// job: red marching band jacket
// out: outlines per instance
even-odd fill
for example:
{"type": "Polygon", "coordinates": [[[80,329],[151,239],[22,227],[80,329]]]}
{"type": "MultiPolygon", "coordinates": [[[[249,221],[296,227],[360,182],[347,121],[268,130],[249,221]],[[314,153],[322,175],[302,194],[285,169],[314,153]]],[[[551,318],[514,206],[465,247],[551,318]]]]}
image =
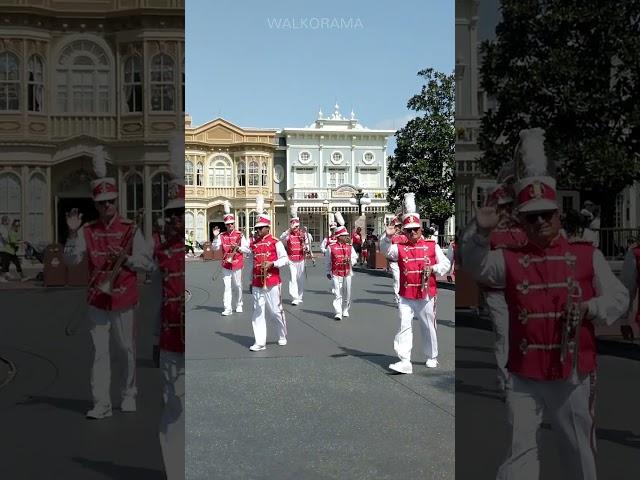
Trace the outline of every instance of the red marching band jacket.
{"type": "MultiPolygon", "coordinates": [[[[278,240],[269,234],[260,240],[251,239],[250,248],[254,257],[252,274],[252,286],[262,288],[264,279],[261,266],[265,261],[274,262],[278,259],[276,248],[278,240]]],[[[281,283],[279,268],[272,266],[267,271],[265,284],[267,288],[272,287],[281,283]]]]}
{"type": "Polygon", "coordinates": [[[88,256],[90,283],[88,287],[88,304],[103,310],[124,310],[132,307],[138,303],[139,297],[136,272],[123,264],[122,268],[114,280],[110,294],[103,293],[97,288],[102,284],[108,281],[110,274],[107,260],[109,255],[109,248],[128,248],[126,253],[130,255],[132,251],[135,226],[132,221],[118,217],[107,227],[101,220],[88,223],[83,227],[88,256]]]}
{"type": "Polygon", "coordinates": [[[304,234],[298,230],[298,233],[289,233],[287,241],[286,248],[288,256],[291,261],[296,262],[304,260],[304,234]]]}
{"type": "Polygon", "coordinates": [[[224,232],[220,234],[221,240],[221,245],[224,255],[222,261],[222,267],[229,270],[237,270],[242,268],[244,264],[244,259],[242,253],[238,250],[234,255],[231,263],[226,261],[228,255],[236,245],[239,247],[241,242],[242,234],[239,230],[234,230],[232,233],[224,232]]]}
{"type": "Polygon", "coordinates": [[[408,240],[405,234],[399,233],[401,234],[394,234],[391,238],[391,243],[394,244],[402,244],[407,243],[408,240]]]}
{"type": "Polygon", "coordinates": [[[155,255],[158,266],[163,276],[162,282],[163,300],[161,315],[160,348],[167,351],[185,353],[185,319],[184,315],[185,297],[185,273],[184,240],[180,238],[175,241],[158,245],[155,250],[155,255]]]}
{"type": "Polygon", "coordinates": [[[436,276],[432,273],[425,284],[425,288],[420,290],[423,271],[427,262],[431,266],[437,264],[436,249],[436,242],[433,240],[420,239],[413,245],[406,243],[398,245],[398,263],[400,274],[400,278],[399,295],[408,299],[425,299],[427,295],[431,298],[435,297],[437,290],[436,276]]]}
{"type": "Polygon", "coordinates": [[[349,275],[351,270],[351,254],[352,246],[348,244],[333,243],[330,247],[331,253],[331,271],[333,276],[345,277],[349,275]]]}
{"type": "MultiPolygon", "coordinates": [[[[563,324],[570,286],[576,284],[580,287],[581,295],[575,302],[589,301],[595,294],[592,282],[594,277],[593,262],[594,247],[587,243],[570,244],[561,236],[544,251],[530,244],[516,249],[504,249],[504,256],[506,271],[505,298],[509,309],[510,341],[507,369],[514,374],[538,380],[550,380],[565,379],[570,376],[573,363],[573,355],[570,351],[564,362],[560,361],[563,324]]],[[[585,374],[592,372],[596,367],[595,333],[593,324],[585,318],[581,324],[577,365],[578,373],[585,374]]]]}
{"type": "Polygon", "coordinates": [[[501,249],[515,247],[519,247],[525,245],[528,241],[526,234],[520,227],[516,226],[501,228],[495,228],[491,233],[489,238],[491,250],[501,249]]]}
{"type": "Polygon", "coordinates": [[[337,238],[335,235],[331,235],[326,237],[326,246],[327,248],[331,246],[332,245],[337,243],[337,238]]]}

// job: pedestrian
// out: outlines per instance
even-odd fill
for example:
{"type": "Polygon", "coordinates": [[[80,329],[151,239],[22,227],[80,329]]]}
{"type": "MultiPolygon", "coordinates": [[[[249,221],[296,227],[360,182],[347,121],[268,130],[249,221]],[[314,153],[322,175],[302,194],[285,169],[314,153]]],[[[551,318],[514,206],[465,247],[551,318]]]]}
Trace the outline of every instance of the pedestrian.
{"type": "Polygon", "coordinates": [[[511,380],[511,388],[507,396],[511,434],[511,448],[497,475],[498,480],[538,478],[540,470],[538,448],[539,432],[543,418],[549,421],[557,435],[558,449],[564,472],[553,477],[571,480],[592,480],[596,478],[595,457],[594,395],[596,364],[596,342],[593,325],[612,323],[625,312],[628,304],[628,292],[612,272],[602,253],[592,245],[583,242],[571,244],[560,233],[561,226],[555,178],[550,176],[544,148],[544,130],[537,128],[521,131],[515,156],[516,172],[523,172],[515,185],[516,206],[521,225],[527,235],[527,245],[490,251],[490,233],[500,221],[494,206],[479,208],[476,217],[465,233],[461,250],[465,267],[480,283],[503,289],[509,312],[509,347],[507,367],[511,380]]]}
{"type": "Polygon", "coordinates": [[[358,255],[358,262],[362,262],[361,254],[362,250],[362,246],[363,240],[361,232],[361,227],[359,226],[351,233],[351,243],[355,250],[358,255]]]}
{"type": "Polygon", "coordinates": [[[184,143],[173,139],[171,153],[173,178],[169,183],[168,201],[165,207],[164,238],[154,251],[158,269],[162,274],[162,304],[160,338],[160,354],[159,363],[162,376],[164,408],[160,419],[159,432],[160,445],[167,480],[184,479],[185,457],[184,442],[185,436],[185,270],[184,244],[183,240],[185,207],[184,198],[184,180],[182,174],[184,162],[184,143]],[[183,163],[177,164],[176,159],[183,163]]]}
{"type": "Polygon", "coordinates": [[[340,212],[336,212],[336,218],[338,222],[338,226],[335,232],[337,242],[329,246],[328,254],[325,258],[326,274],[327,278],[332,281],[335,298],[333,302],[334,316],[335,320],[341,320],[346,317],[349,317],[349,311],[351,304],[351,282],[353,275],[352,266],[356,264],[357,260],[357,255],[353,246],[348,243],[349,233],[344,224],[344,220],[340,212]]]}
{"type": "Polygon", "coordinates": [[[137,391],[136,380],[136,359],[134,327],[134,311],[139,301],[136,270],[144,272],[153,269],[152,252],[134,222],[119,216],[117,205],[118,193],[116,179],[106,176],[106,167],[103,147],[97,147],[94,157],[94,169],[98,178],[91,183],[92,195],[99,216],[97,220],[83,225],[81,213],[75,208],[66,214],[66,221],[69,233],[64,252],[66,264],[79,264],[86,255],[89,265],[88,314],[91,325],[90,332],[94,348],[94,357],[91,372],[91,385],[94,407],[86,413],[88,418],[101,419],[112,415],[111,398],[111,373],[109,347],[111,330],[115,333],[116,344],[125,356],[124,386],[121,390],[122,400],[120,409],[124,412],[135,412],[137,391]],[[120,268],[115,267],[122,261],[120,268]]]}
{"type": "Polygon", "coordinates": [[[252,320],[255,342],[250,348],[251,352],[265,350],[267,334],[266,319],[267,314],[275,322],[278,333],[278,344],[282,346],[287,345],[287,326],[281,299],[281,278],[280,269],[289,262],[287,253],[282,243],[270,234],[271,220],[264,209],[264,198],[261,194],[256,199],[257,212],[260,212],[255,226],[256,235],[251,241],[248,249],[240,247],[242,253],[251,253],[252,265],[252,280],[253,312],[252,320]]]}
{"type": "Polygon", "coordinates": [[[220,229],[216,226],[213,231],[214,240],[213,245],[213,250],[218,250],[222,247],[223,255],[221,260],[221,264],[223,271],[223,280],[224,288],[223,301],[224,309],[221,315],[226,316],[233,314],[232,296],[232,292],[235,287],[237,300],[236,303],[236,312],[243,313],[242,280],[242,270],[244,263],[244,258],[241,250],[241,246],[245,251],[248,247],[248,243],[241,231],[235,229],[235,217],[230,210],[231,206],[229,202],[225,200],[224,207],[224,216],[223,218],[227,231],[220,234],[220,229]]]}
{"type": "Polygon", "coordinates": [[[328,252],[328,247],[332,244],[337,242],[337,238],[335,236],[335,231],[337,227],[335,220],[335,214],[331,212],[330,216],[329,229],[330,230],[329,234],[325,237],[321,243],[320,248],[321,252],[326,256],[328,252]]]}
{"type": "MultiPolygon", "coordinates": [[[[634,302],[639,302],[635,304],[640,306],[640,301],[638,298],[638,293],[640,282],[640,246],[636,244],[634,239],[630,238],[627,243],[628,247],[627,251],[624,257],[621,275],[622,284],[628,289],[630,302],[628,312],[624,317],[625,321],[623,322],[625,325],[621,325],[621,329],[624,339],[634,340],[633,329],[629,326],[627,321],[633,314],[634,302]]],[[[635,315],[635,322],[637,327],[640,327],[640,309],[637,309],[635,315]]]]}
{"type": "Polygon", "coordinates": [[[399,362],[389,365],[390,369],[399,373],[412,374],[411,354],[413,342],[412,320],[416,316],[421,326],[423,350],[428,368],[437,368],[438,346],[436,329],[435,306],[437,291],[436,275],[443,275],[450,267],[450,263],[437,243],[433,240],[423,239],[420,217],[416,210],[415,193],[408,193],[404,195],[405,213],[402,218],[402,225],[407,241],[403,243],[392,243],[391,237],[395,234],[396,230],[392,224],[387,227],[386,234],[381,241],[381,249],[388,259],[398,262],[399,270],[399,301],[398,308],[400,320],[400,326],[394,340],[394,348],[399,358],[399,362]]]}
{"type": "Polygon", "coordinates": [[[190,234],[185,234],[185,255],[189,255],[189,252],[191,252],[191,257],[195,256],[194,243],[193,233],[192,231],[188,233],[190,234]]]}
{"type": "Polygon", "coordinates": [[[18,250],[23,243],[20,228],[20,220],[14,219],[4,238],[4,254],[2,258],[2,266],[0,270],[4,273],[6,281],[10,279],[9,274],[10,264],[14,265],[21,281],[23,282],[28,280],[25,276],[23,272],[20,259],[18,256],[18,250]]]}
{"type": "Polygon", "coordinates": [[[300,221],[296,214],[296,208],[292,207],[291,211],[290,228],[281,234],[280,239],[285,246],[289,261],[288,262],[290,272],[289,293],[292,299],[291,304],[296,305],[303,303],[305,272],[305,250],[309,248],[308,243],[308,239],[305,233],[300,230],[300,221]]]}

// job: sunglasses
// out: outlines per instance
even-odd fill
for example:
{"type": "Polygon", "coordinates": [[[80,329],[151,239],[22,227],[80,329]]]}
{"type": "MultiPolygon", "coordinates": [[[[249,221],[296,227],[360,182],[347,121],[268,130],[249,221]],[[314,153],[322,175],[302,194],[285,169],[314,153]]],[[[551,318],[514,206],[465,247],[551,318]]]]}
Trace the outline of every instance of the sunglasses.
{"type": "Polygon", "coordinates": [[[105,206],[108,204],[114,204],[116,203],[116,199],[110,199],[108,200],[104,200],[96,202],[98,206],[105,206]]]}
{"type": "Polygon", "coordinates": [[[415,232],[419,230],[421,228],[419,227],[414,227],[410,228],[405,228],[405,230],[411,232],[415,232]]]}
{"type": "Polygon", "coordinates": [[[556,213],[555,209],[550,211],[542,212],[529,213],[525,215],[525,219],[527,223],[532,224],[536,223],[540,217],[545,222],[550,221],[556,213]]]}

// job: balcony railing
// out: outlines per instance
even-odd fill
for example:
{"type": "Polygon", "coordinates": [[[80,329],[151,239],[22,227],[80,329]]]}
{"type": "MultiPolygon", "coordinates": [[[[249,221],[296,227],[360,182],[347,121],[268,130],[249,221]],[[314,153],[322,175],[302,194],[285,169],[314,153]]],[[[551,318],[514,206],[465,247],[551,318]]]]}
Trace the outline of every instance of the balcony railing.
{"type": "Polygon", "coordinates": [[[193,199],[202,199],[220,197],[233,198],[254,197],[259,194],[266,196],[272,195],[269,187],[257,187],[253,186],[247,187],[220,187],[198,186],[187,185],[185,188],[185,197],[193,199]]]}
{"type": "Polygon", "coordinates": [[[112,116],[78,115],[51,115],[51,136],[56,139],[72,137],[82,135],[86,135],[98,138],[116,138],[116,118],[112,116]]]}
{"type": "MultiPolygon", "coordinates": [[[[337,193],[331,188],[296,188],[294,189],[290,189],[287,193],[287,198],[292,195],[294,200],[323,200],[328,199],[339,200],[347,198],[351,198],[351,196],[342,192],[337,193]]],[[[367,193],[372,200],[386,200],[387,192],[385,189],[366,189],[365,187],[364,192],[367,193]]]]}

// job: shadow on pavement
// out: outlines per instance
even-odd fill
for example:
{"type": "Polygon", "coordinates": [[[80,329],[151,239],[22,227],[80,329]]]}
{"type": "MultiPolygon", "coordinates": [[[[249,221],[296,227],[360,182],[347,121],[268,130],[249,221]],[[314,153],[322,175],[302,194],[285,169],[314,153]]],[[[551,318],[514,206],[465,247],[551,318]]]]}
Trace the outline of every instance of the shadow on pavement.
{"type": "Polygon", "coordinates": [[[367,304],[375,304],[387,306],[395,306],[395,302],[381,301],[383,300],[375,299],[354,299],[356,300],[352,300],[352,304],[362,303],[367,304]]]}
{"type": "Polygon", "coordinates": [[[496,389],[487,389],[481,386],[467,384],[460,380],[456,380],[455,385],[455,390],[456,394],[462,394],[460,393],[486,398],[493,400],[502,401],[502,396],[500,392],[496,389]]]}
{"type": "Polygon", "coordinates": [[[221,313],[224,309],[224,307],[215,307],[211,306],[199,305],[188,310],[190,311],[201,310],[205,310],[216,313],[221,313]]]}
{"type": "Polygon", "coordinates": [[[607,440],[630,448],[640,449],[640,435],[637,434],[628,430],[618,430],[597,428],[596,432],[598,440],[607,440]]]}
{"type": "Polygon", "coordinates": [[[120,480],[129,478],[139,480],[163,480],[166,478],[164,473],[160,470],[155,470],[147,468],[120,465],[107,461],[92,460],[80,457],[73,457],[72,460],[86,468],[104,474],[110,478],[120,480]]]}
{"type": "Polygon", "coordinates": [[[93,405],[90,400],[61,398],[46,396],[31,396],[27,399],[16,404],[21,406],[45,404],[52,406],[59,409],[80,413],[84,416],[85,412],[89,410],[93,405]]]}
{"type": "Polygon", "coordinates": [[[340,346],[339,348],[345,353],[341,354],[334,354],[330,356],[333,358],[337,358],[341,357],[350,356],[361,358],[377,366],[382,367],[386,370],[388,370],[387,368],[390,363],[394,363],[396,357],[391,357],[387,355],[371,352],[365,352],[358,350],[340,346]]]}
{"type": "Polygon", "coordinates": [[[246,348],[248,348],[254,344],[254,338],[249,336],[235,334],[222,332],[218,331],[217,334],[234,342],[246,348]]]}

